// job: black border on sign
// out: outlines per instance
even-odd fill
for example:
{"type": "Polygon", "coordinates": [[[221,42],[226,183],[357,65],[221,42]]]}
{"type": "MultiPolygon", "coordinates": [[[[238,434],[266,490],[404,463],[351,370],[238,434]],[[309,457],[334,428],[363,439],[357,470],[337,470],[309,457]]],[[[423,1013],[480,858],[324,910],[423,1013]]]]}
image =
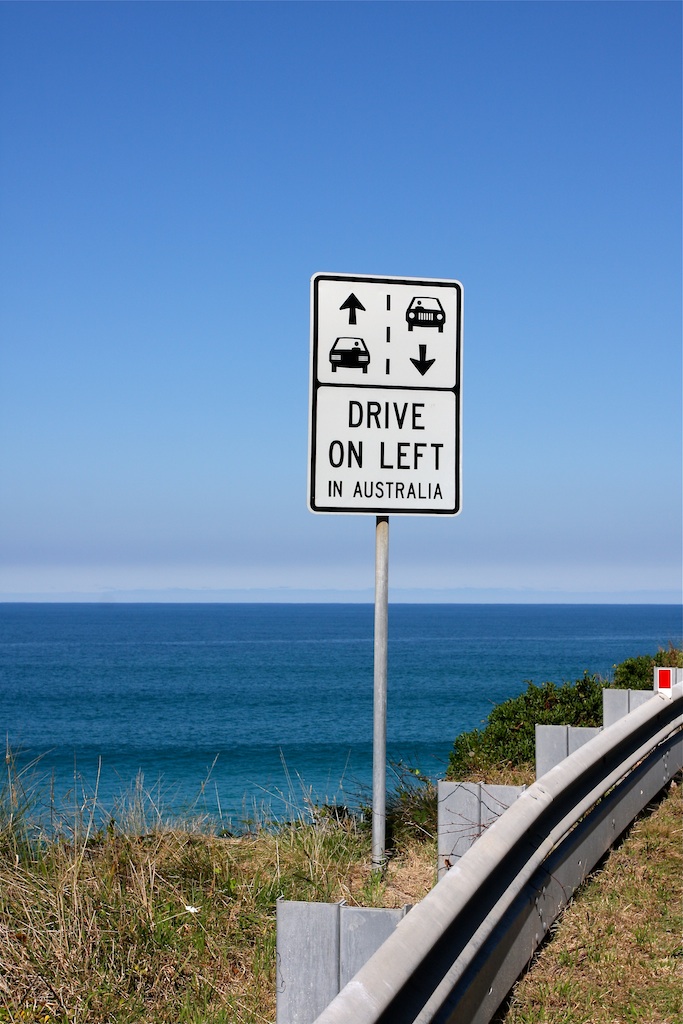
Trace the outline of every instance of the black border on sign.
{"type": "MultiPolygon", "coordinates": [[[[459,281],[438,279],[326,273],[315,273],[311,279],[311,325],[309,441],[308,502],[309,511],[318,514],[403,515],[456,516],[461,510],[461,491],[462,403],[461,396],[463,287],[459,281]],[[389,385],[381,385],[382,389],[423,392],[453,392],[455,397],[455,453],[456,457],[455,474],[455,506],[451,509],[424,509],[387,507],[374,505],[366,508],[330,506],[315,504],[316,440],[317,414],[317,393],[320,386],[318,379],[318,285],[319,281],[341,281],[395,285],[436,285],[453,288],[456,293],[457,323],[456,348],[456,378],[454,388],[389,385]]],[[[332,387],[350,387],[354,390],[366,388],[378,388],[376,384],[328,384],[332,387]]]]}

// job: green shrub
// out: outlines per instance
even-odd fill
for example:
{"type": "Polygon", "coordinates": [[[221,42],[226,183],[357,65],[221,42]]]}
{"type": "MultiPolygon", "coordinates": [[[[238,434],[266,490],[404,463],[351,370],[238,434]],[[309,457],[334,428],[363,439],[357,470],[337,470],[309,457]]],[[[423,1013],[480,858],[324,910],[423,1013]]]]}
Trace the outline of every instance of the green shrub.
{"type": "Polygon", "coordinates": [[[683,649],[677,648],[672,643],[667,650],[659,650],[655,656],[655,665],[662,667],[670,667],[683,668],[683,649]]]}
{"type": "Polygon", "coordinates": [[[412,842],[422,842],[434,839],[437,834],[438,809],[437,786],[434,781],[416,768],[407,767],[401,762],[391,766],[398,780],[395,790],[388,792],[386,807],[386,831],[387,847],[395,851],[405,848],[412,842]]]}
{"type": "Polygon", "coordinates": [[[614,687],[626,689],[649,689],[653,687],[654,666],[683,668],[683,650],[670,645],[668,649],[658,651],[656,655],[643,655],[627,659],[614,667],[614,687]]]}
{"type": "Polygon", "coordinates": [[[615,688],[630,689],[647,689],[653,687],[653,670],[655,663],[654,657],[649,655],[642,655],[627,659],[615,667],[613,684],[615,688]]]}
{"type": "Polygon", "coordinates": [[[458,781],[484,778],[488,781],[521,781],[523,775],[532,778],[535,756],[535,724],[555,724],[593,727],[602,725],[602,691],[604,686],[612,685],[618,688],[644,689],[653,688],[653,666],[683,667],[683,650],[670,644],[668,649],[659,651],[655,654],[632,657],[614,667],[614,683],[609,683],[598,676],[585,672],[581,679],[559,685],[549,681],[539,685],[529,681],[525,692],[493,708],[485,727],[463,733],[456,738],[449,760],[446,777],[458,781]]]}
{"type": "Polygon", "coordinates": [[[461,780],[469,778],[504,774],[513,769],[532,768],[535,757],[535,724],[564,724],[576,726],[596,726],[602,724],[602,695],[603,681],[596,675],[586,674],[574,683],[565,683],[559,686],[552,682],[546,682],[540,685],[528,681],[526,691],[494,708],[488,718],[486,727],[461,734],[455,741],[449,760],[447,778],[461,780]]]}

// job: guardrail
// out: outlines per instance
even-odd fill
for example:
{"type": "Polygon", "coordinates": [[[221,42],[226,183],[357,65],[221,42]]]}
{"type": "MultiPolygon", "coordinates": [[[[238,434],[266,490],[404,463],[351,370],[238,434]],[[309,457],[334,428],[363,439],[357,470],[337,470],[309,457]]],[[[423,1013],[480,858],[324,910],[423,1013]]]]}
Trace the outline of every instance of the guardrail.
{"type": "Polygon", "coordinates": [[[657,695],[595,736],[523,792],[513,805],[489,828],[425,898],[399,923],[394,932],[317,1018],[316,1024],[473,1024],[487,1024],[571,895],[632,820],[683,766],[683,685],[677,684],[669,696],[657,695]]]}

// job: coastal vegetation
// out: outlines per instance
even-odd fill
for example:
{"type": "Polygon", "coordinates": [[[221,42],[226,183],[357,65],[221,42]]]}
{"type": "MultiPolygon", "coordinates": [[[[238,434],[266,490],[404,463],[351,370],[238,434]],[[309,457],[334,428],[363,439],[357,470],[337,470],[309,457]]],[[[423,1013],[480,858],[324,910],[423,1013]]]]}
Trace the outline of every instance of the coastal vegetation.
{"type": "Polygon", "coordinates": [[[535,752],[535,724],[596,727],[602,724],[602,691],[605,685],[625,689],[652,689],[654,666],[683,667],[683,650],[671,646],[652,655],[632,657],[614,667],[613,678],[608,680],[587,672],[578,680],[561,684],[545,682],[539,686],[529,681],[523,693],[494,707],[488,717],[486,727],[461,734],[456,738],[449,760],[447,778],[455,780],[484,779],[489,782],[520,784],[533,781],[535,752]]]}
{"type": "MultiPolygon", "coordinates": [[[[346,902],[366,906],[400,906],[420,900],[436,880],[436,785],[414,768],[394,765],[395,785],[388,806],[389,863],[383,875],[372,870],[367,815],[311,802],[288,824],[251,823],[242,836],[221,835],[207,820],[167,821],[140,778],[126,800],[107,818],[93,801],[62,815],[53,808],[49,830],[36,822],[37,783],[28,770],[20,772],[9,749],[0,794],[0,1021],[57,1024],[253,1024],[275,1020],[275,905],[277,898],[346,902]]],[[[655,1021],[659,1024],[680,1020],[680,956],[677,950],[681,899],[681,786],[676,786],[641,818],[570,907],[500,1017],[504,1024],[655,1021]]],[[[456,738],[448,770],[450,777],[531,781],[534,721],[595,724],[604,680],[587,673],[574,683],[529,685],[520,697],[494,708],[485,727],[456,738]]],[[[613,686],[651,686],[653,663],[683,665],[683,652],[674,648],[615,666],[613,686]]]]}

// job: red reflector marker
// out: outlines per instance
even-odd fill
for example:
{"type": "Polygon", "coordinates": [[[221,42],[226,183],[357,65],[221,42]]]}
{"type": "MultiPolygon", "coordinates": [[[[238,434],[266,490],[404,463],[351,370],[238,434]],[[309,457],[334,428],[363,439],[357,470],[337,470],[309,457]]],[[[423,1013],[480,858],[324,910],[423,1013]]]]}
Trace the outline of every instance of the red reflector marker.
{"type": "Polygon", "coordinates": [[[656,687],[658,690],[667,689],[671,690],[672,684],[672,668],[657,668],[656,687]]]}

